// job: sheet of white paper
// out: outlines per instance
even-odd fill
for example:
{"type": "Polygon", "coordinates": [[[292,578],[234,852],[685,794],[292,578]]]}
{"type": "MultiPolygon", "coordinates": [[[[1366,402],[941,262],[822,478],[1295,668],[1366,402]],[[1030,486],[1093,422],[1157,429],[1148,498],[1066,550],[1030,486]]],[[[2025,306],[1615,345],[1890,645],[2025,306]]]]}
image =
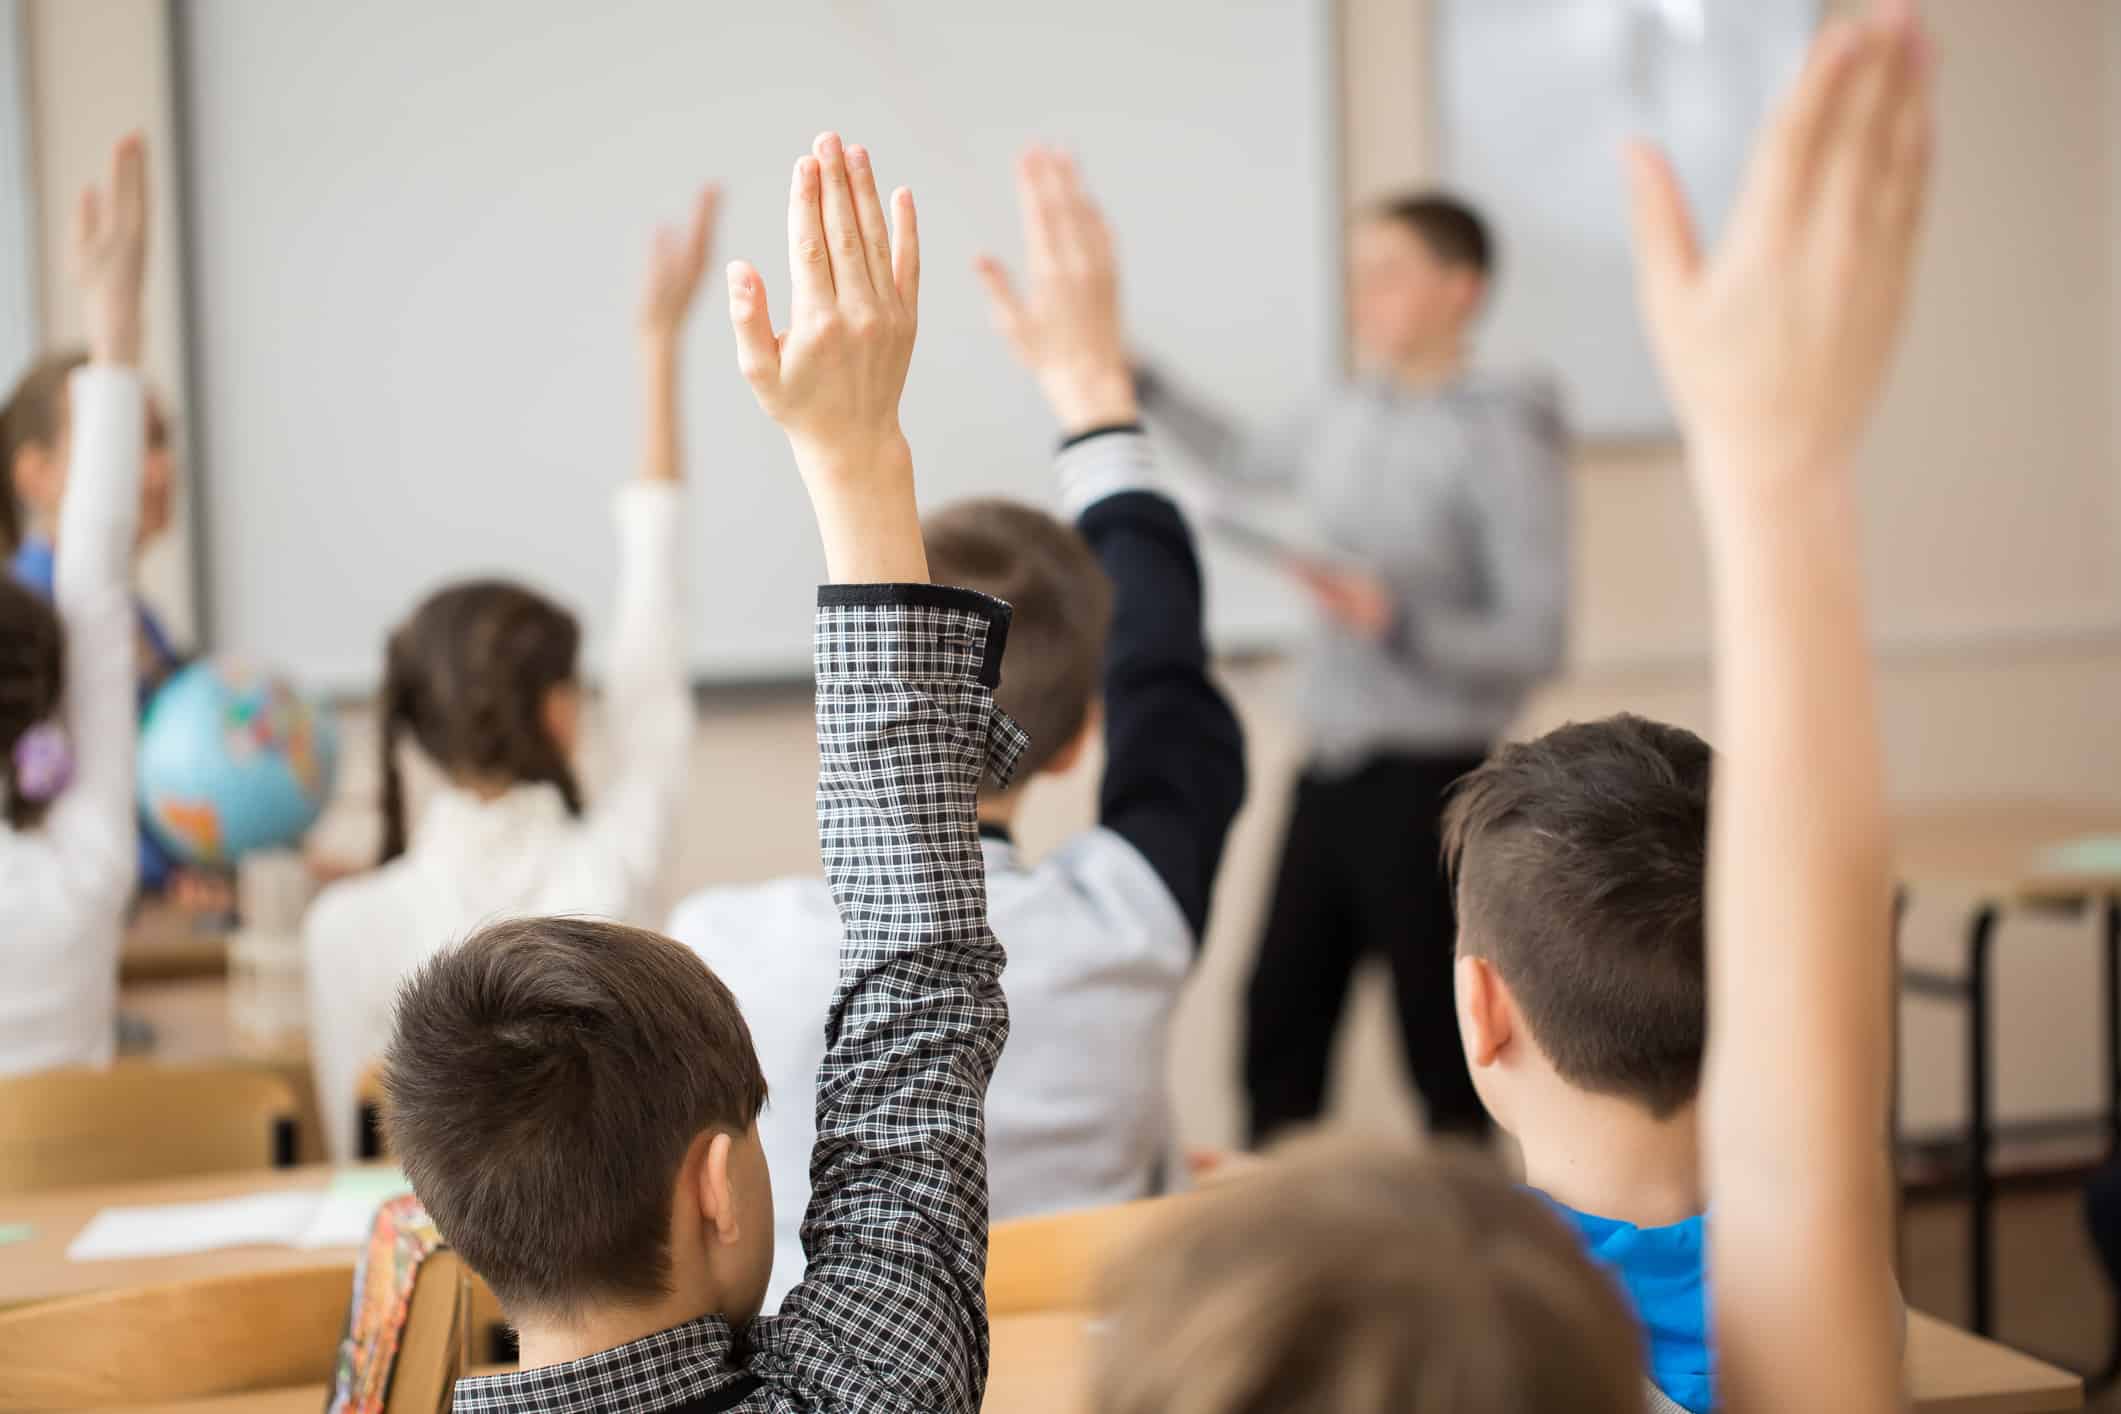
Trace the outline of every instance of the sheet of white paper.
{"type": "Polygon", "coordinates": [[[113,1260],[200,1252],[236,1246],[291,1244],[308,1229],[325,1197],[322,1189],[273,1192],[207,1202],[102,1209],[80,1232],[66,1250],[69,1261],[113,1260]]]}

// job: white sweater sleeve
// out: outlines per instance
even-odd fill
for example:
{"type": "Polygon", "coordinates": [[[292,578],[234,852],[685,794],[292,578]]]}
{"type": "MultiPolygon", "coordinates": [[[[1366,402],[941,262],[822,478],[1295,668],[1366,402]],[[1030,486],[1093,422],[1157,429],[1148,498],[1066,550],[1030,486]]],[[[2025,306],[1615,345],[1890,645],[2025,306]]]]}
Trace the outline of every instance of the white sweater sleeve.
{"type": "Polygon", "coordinates": [[[134,787],[137,720],[135,669],[136,612],[128,582],[137,529],[144,453],[144,391],[133,369],[90,365],[74,373],[71,384],[71,460],[56,544],[55,603],[66,632],[64,714],[76,761],[74,779],[42,826],[60,858],[68,890],[85,905],[122,905],[136,883],[138,865],[134,787]]]}
{"type": "Polygon", "coordinates": [[[685,677],[680,551],[684,496],[682,484],[634,481],[620,491],[616,505],[620,558],[616,627],[603,704],[608,767],[589,812],[588,824],[604,857],[625,875],[630,914],[645,909],[663,867],[675,819],[686,791],[693,713],[685,677]]]}

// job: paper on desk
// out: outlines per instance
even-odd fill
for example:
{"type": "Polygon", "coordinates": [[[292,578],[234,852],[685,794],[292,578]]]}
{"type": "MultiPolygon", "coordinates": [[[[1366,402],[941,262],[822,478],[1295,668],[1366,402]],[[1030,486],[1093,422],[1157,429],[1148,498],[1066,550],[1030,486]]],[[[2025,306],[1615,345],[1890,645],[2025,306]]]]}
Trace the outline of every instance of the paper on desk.
{"type": "Polygon", "coordinates": [[[239,1246],[291,1244],[309,1228],[325,1196],[317,1190],[271,1192],[205,1202],[102,1209],[76,1236],[66,1251],[71,1261],[115,1260],[192,1253],[239,1246]]]}
{"type": "Polygon", "coordinates": [[[343,1170],[335,1173],[307,1228],[293,1242],[300,1248],[347,1247],[362,1244],[369,1235],[377,1208],[385,1201],[410,1191],[410,1185],[396,1167],[374,1167],[343,1170]]]}
{"type": "Polygon", "coordinates": [[[2121,837],[2088,837],[2051,848],[2041,855],[2043,869],[2061,874],[2121,874],[2121,837]]]}

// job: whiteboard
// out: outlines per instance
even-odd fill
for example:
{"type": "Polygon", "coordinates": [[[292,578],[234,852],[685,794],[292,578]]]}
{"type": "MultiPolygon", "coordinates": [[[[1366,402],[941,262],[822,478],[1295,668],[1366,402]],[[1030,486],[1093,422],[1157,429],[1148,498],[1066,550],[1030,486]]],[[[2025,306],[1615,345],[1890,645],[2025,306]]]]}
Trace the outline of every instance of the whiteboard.
{"type": "MultiPolygon", "coordinates": [[[[209,624],[213,645],[280,665],[318,689],[359,691],[377,680],[386,630],[434,585],[474,572],[519,576],[579,612],[594,655],[609,622],[616,557],[608,501],[638,456],[631,318],[650,224],[681,218],[698,181],[725,183],[717,261],[743,255],[762,269],[777,318],[787,311],[784,216],[788,167],[822,126],[869,145],[885,184],[911,184],[920,203],[925,273],[919,339],[904,411],[924,508],[972,493],[1048,499],[1054,428],[1032,385],[991,332],[969,261],[981,248],[1020,257],[1010,161],[1028,139],[1062,140],[1077,151],[1119,234],[1131,331],[1160,361],[1262,424],[1312,401],[1334,373],[1340,321],[1328,0],[1073,0],[1069,3],[635,0],[590,6],[568,0],[201,1],[182,10],[185,115],[209,624]]],[[[821,553],[787,450],[735,373],[720,277],[711,275],[686,348],[684,399],[691,480],[691,663],[703,677],[741,678],[806,672],[821,553]]],[[[1223,649],[1279,640],[1301,620],[1290,588],[1256,566],[1210,555],[1211,629],[1223,649]]]]}

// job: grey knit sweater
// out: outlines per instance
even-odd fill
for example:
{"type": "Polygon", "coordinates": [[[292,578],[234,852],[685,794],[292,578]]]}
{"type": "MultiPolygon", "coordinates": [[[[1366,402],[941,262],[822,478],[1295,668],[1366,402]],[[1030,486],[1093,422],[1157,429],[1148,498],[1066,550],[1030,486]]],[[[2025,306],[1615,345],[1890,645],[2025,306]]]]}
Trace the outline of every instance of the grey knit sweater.
{"type": "Polygon", "coordinates": [[[1396,630],[1379,643],[1327,622],[1305,643],[1301,709],[1310,732],[1314,768],[1333,773],[1352,770],[1378,754],[1480,751],[1507,727],[1534,686],[1557,670],[1565,647],[1569,568],[1566,435],[1556,390],[1544,379],[1469,374],[1433,391],[1415,394],[1379,380],[1351,381],[1307,415],[1264,434],[1241,428],[1197,397],[1150,370],[1140,378],[1144,411],[1206,470],[1232,482],[1292,489],[1304,500],[1317,532],[1390,583],[1400,608],[1396,630]]]}

